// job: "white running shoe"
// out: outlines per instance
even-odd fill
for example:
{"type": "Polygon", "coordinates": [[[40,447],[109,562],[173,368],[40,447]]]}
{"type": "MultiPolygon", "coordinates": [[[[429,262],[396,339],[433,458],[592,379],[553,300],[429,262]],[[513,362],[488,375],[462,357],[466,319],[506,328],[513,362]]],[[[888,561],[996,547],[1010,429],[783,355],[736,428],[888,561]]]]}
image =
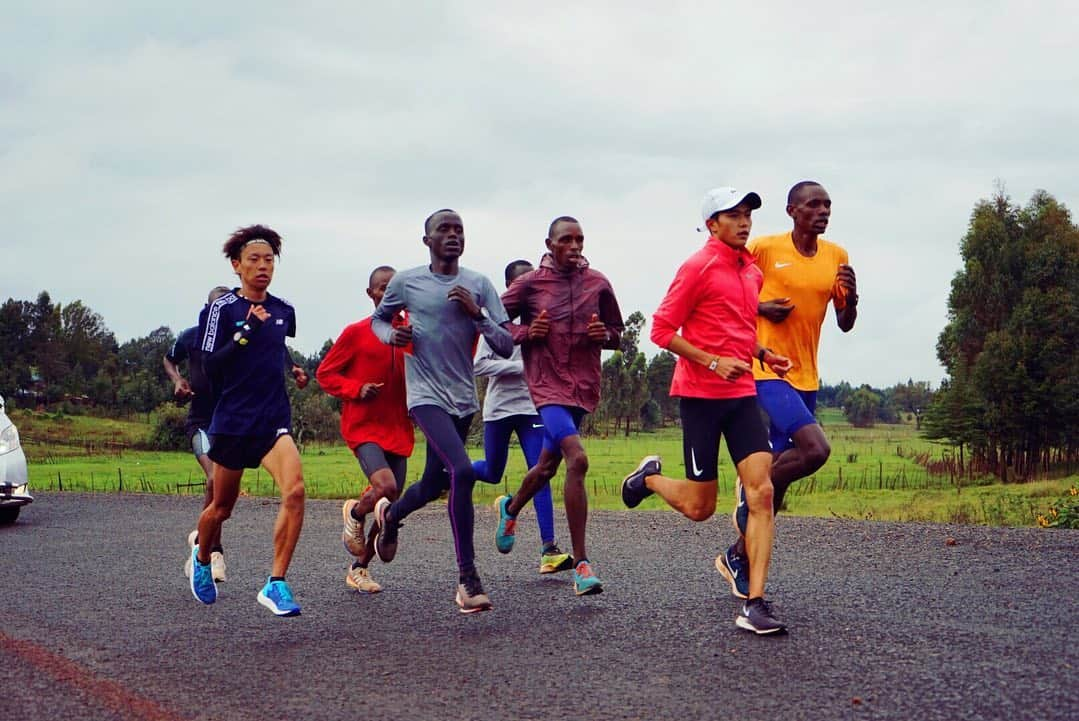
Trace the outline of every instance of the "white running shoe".
{"type": "Polygon", "coordinates": [[[195,547],[195,540],[197,536],[197,529],[189,533],[187,537],[188,552],[185,559],[184,566],[184,573],[186,578],[190,579],[192,572],[191,550],[195,547]]]}
{"type": "Polygon", "coordinates": [[[217,551],[211,552],[211,566],[213,578],[217,582],[223,582],[227,581],[226,572],[226,564],[223,552],[217,551]]]}
{"type": "Polygon", "coordinates": [[[370,593],[379,593],[382,589],[381,585],[371,578],[368,568],[360,567],[350,568],[346,576],[346,583],[351,587],[361,592],[370,593]]]}
{"type": "Polygon", "coordinates": [[[352,515],[352,510],[360,501],[353,499],[348,499],[343,503],[342,508],[343,523],[342,540],[347,551],[356,558],[362,558],[365,551],[365,538],[364,521],[357,521],[352,515]]]}

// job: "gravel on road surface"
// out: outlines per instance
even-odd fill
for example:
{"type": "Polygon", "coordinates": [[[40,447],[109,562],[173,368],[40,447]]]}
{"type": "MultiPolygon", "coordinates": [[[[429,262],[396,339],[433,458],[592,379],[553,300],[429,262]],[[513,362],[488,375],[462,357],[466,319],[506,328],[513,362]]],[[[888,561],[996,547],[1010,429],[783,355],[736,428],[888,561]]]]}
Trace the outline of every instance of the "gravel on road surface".
{"type": "MultiPolygon", "coordinates": [[[[573,594],[571,572],[539,576],[539,539],[531,509],[522,513],[515,551],[503,556],[494,549],[495,512],[476,508],[477,565],[495,610],[463,616],[454,604],[456,570],[445,504],[436,504],[405,520],[396,561],[370,565],[384,592],[361,595],[344,584],[349,558],[342,546],[340,502],[308,501],[304,529],[288,577],[303,611],[298,618],[276,618],[254,600],[268,573],[276,499],[241,498],[223,533],[229,576],[215,605],[205,607],[193,598],[181,568],[201,499],[158,495],[42,493],[13,526],[0,528],[2,609],[0,659],[4,672],[0,717],[14,721],[45,719],[397,719],[1079,719],[1079,531],[995,528],[780,517],[768,591],[777,615],[791,630],[784,637],[757,637],[734,627],[738,603],[712,565],[714,556],[734,539],[728,515],[695,524],[672,512],[595,512],[589,520],[589,556],[606,592],[580,599],[573,594]]],[[[560,544],[569,549],[564,515],[555,513],[560,544]]]]}

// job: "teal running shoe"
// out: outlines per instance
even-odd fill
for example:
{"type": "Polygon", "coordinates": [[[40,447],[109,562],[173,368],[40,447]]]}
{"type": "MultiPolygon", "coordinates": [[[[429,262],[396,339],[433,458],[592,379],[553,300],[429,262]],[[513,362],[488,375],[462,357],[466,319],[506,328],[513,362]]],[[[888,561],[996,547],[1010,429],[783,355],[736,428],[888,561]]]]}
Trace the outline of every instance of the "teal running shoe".
{"type": "Polygon", "coordinates": [[[588,561],[581,561],[575,566],[574,573],[574,589],[577,596],[590,595],[602,593],[603,589],[602,583],[599,578],[595,576],[588,561]]]}
{"type": "Polygon", "coordinates": [[[289,585],[283,580],[273,581],[269,580],[259,593],[257,598],[259,603],[273,612],[276,616],[293,616],[300,615],[301,607],[295,602],[289,585]]]}
{"type": "Polygon", "coordinates": [[[215,603],[217,596],[217,589],[212,570],[211,564],[202,564],[197,557],[199,546],[195,545],[191,550],[191,562],[190,587],[193,594],[200,602],[208,605],[215,603]]]}
{"type": "Polygon", "coordinates": [[[512,499],[511,495],[507,494],[496,499],[495,505],[499,515],[499,522],[495,538],[497,550],[501,553],[506,554],[512,551],[515,540],[515,534],[516,518],[508,513],[508,505],[512,499]]]}

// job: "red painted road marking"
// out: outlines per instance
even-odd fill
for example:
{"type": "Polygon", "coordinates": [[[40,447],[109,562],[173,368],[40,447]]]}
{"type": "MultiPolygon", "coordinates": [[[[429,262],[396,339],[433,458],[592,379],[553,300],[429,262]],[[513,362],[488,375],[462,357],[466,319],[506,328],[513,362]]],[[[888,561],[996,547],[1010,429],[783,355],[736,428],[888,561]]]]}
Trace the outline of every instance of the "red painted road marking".
{"type": "Polygon", "coordinates": [[[20,657],[39,670],[51,675],[60,682],[79,689],[102,706],[134,721],[186,721],[185,717],[165,708],[156,702],[132,692],[118,682],[97,677],[91,669],[30,641],[12,638],[0,631],[0,651],[8,652],[20,657]]]}

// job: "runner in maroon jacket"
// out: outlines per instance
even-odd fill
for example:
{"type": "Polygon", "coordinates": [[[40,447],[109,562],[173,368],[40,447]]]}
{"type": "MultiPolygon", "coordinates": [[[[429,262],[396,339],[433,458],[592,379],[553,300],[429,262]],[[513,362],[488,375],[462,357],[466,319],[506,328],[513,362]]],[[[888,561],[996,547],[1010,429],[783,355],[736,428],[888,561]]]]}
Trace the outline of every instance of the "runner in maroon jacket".
{"type": "Polygon", "coordinates": [[[603,274],[590,268],[582,253],[584,237],[580,224],[573,217],[563,216],[552,221],[545,244],[550,251],[543,256],[538,269],[517,278],[501,298],[510,318],[520,317],[520,324],[511,325],[515,343],[521,344],[526,378],[533,401],[544,423],[545,439],[539,461],[526,475],[516,496],[505,495],[496,501],[500,519],[495,541],[500,553],[512,551],[517,514],[555,474],[562,461],[566,459],[565,503],[575,562],[574,585],[577,596],[602,592],[602,584],[592,571],[586,552],[587,497],[584,482],[589,463],[578,430],[585,414],[593,412],[600,398],[601,349],[618,350],[624,323],[611,284],[603,274]]]}

